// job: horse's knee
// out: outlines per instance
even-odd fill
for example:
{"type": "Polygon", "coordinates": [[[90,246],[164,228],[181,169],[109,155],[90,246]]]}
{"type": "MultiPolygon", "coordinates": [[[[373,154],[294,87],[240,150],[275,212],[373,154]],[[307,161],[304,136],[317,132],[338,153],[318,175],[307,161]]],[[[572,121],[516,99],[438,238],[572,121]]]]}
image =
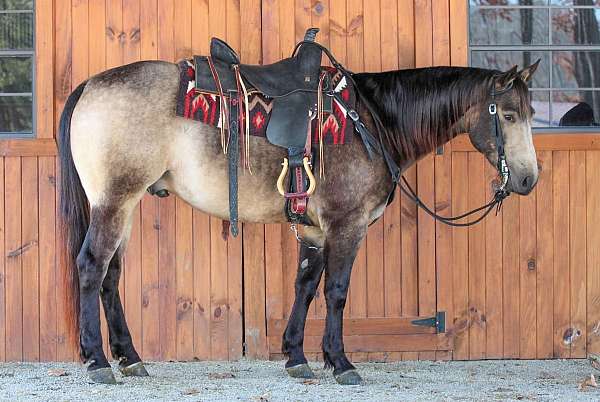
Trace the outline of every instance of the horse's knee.
{"type": "Polygon", "coordinates": [[[332,283],[327,283],[325,288],[326,304],[329,308],[336,310],[340,309],[343,310],[346,304],[347,296],[348,286],[344,284],[338,283],[330,284],[332,283]]]}

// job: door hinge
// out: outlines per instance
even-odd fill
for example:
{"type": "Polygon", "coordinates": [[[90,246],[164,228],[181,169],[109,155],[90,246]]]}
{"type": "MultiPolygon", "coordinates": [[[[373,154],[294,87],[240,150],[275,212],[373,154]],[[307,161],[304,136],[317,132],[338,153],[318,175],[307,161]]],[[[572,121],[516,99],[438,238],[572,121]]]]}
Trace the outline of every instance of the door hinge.
{"type": "Polygon", "coordinates": [[[433,317],[415,320],[411,321],[411,324],[417,326],[422,326],[433,327],[437,329],[437,333],[445,333],[446,329],[446,314],[445,310],[440,312],[437,312],[435,316],[433,317]]]}

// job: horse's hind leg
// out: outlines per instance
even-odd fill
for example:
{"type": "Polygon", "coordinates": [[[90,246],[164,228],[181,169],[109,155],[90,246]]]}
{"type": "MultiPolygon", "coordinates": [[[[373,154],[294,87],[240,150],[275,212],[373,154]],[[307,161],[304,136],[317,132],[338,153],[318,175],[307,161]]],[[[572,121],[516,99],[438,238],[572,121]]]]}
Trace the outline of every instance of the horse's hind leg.
{"type": "Polygon", "coordinates": [[[122,205],[106,205],[104,206],[92,206],[90,213],[90,224],[83,245],[77,258],[77,265],[79,273],[80,295],[80,342],[82,359],[89,364],[88,372],[93,382],[112,383],[116,382],[108,361],[102,349],[102,338],[100,328],[100,317],[99,292],[108,270],[108,266],[124,235],[127,224],[132,207],[126,207],[122,205]]]}
{"type": "Polygon", "coordinates": [[[288,357],[286,365],[286,370],[291,377],[302,378],[314,378],[314,374],[308,365],[303,349],[304,333],[306,318],[309,306],[313,299],[321,278],[324,266],[324,259],[322,245],[322,240],[314,241],[306,232],[304,238],[305,244],[301,245],[297,275],[295,285],[295,299],[286,329],[283,335],[282,350],[288,357]]]}
{"type": "Polygon", "coordinates": [[[128,237],[127,235],[122,241],[117,251],[110,261],[107,272],[102,285],[101,297],[109,329],[109,340],[112,356],[119,361],[119,368],[123,375],[128,376],[149,376],[137,352],[134,347],[124,314],[119,292],[119,281],[122,269],[122,261],[128,237]]]}

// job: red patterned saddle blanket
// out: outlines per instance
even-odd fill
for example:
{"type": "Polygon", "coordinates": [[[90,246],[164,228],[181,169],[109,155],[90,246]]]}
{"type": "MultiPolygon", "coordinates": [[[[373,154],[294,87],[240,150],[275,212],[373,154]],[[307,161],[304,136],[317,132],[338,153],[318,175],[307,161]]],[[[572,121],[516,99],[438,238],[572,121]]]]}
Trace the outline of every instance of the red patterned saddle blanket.
{"type": "MultiPolygon", "coordinates": [[[[218,94],[199,90],[195,85],[195,68],[193,60],[184,60],[179,62],[180,74],[180,83],[177,98],[176,116],[192,119],[216,127],[221,127],[223,123],[221,119],[221,103],[218,94]]],[[[355,125],[348,119],[347,112],[344,106],[334,98],[330,97],[331,101],[328,107],[324,108],[322,122],[321,133],[324,144],[343,144],[351,142],[355,125]]],[[[250,91],[248,99],[249,115],[249,131],[252,136],[266,137],[266,129],[268,125],[273,104],[272,99],[257,91],[250,91]]],[[[328,74],[333,91],[340,96],[345,104],[354,107],[356,96],[352,87],[340,71],[332,67],[322,67],[322,72],[328,74]]],[[[312,144],[319,144],[318,118],[314,118],[311,122],[312,144]]]]}

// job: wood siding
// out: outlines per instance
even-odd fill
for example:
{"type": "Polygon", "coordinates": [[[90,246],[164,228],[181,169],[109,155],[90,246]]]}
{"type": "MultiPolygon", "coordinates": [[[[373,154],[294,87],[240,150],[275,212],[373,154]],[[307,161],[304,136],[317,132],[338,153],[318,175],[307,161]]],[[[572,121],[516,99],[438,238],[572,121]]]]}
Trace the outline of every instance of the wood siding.
{"type": "MultiPolygon", "coordinates": [[[[42,0],[37,2],[37,140],[0,140],[0,361],[74,360],[77,352],[65,343],[61,272],[56,185],[59,172],[53,138],[62,107],[71,90],[89,76],[111,67],[143,59],[175,60],[207,52],[211,35],[226,39],[247,63],[268,63],[288,56],[308,26],[320,27],[319,41],[330,48],[339,60],[355,71],[376,71],[430,65],[465,65],[467,60],[467,2],[444,0],[42,0]]],[[[353,360],[538,358],[581,357],[600,349],[600,135],[539,135],[534,139],[542,169],[539,184],[529,197],[510,196],[499,214],[472,228],[450,228],[436,223],[398,194],[381,219],[371,227],[355,263],[346,311],[346,346],[353,360]],[[430,329],[409,325],[413,318],[431,316],[437,311],[447,311],[447,333],[439,336],[430,329]]],[[[135,345],[145,359],[170,360],[255,358],[279,358],[280,336],[292,305],[298,246],[287,225],[244,225],[239,238],[223,240],[221,221],[201,213],[175,197],[160,200],[147,195],[136,210],[120,290],[135,345]]],[[[443,148],[445,152],[426,157],[405,174],[423,199],[443,214],[460,213],[489,199],[495,172],[462,136],[443,148]]],[[[322,285],[308,315],[306,348],[310,359],[318,359],[325,307],[322,285]]]]}

